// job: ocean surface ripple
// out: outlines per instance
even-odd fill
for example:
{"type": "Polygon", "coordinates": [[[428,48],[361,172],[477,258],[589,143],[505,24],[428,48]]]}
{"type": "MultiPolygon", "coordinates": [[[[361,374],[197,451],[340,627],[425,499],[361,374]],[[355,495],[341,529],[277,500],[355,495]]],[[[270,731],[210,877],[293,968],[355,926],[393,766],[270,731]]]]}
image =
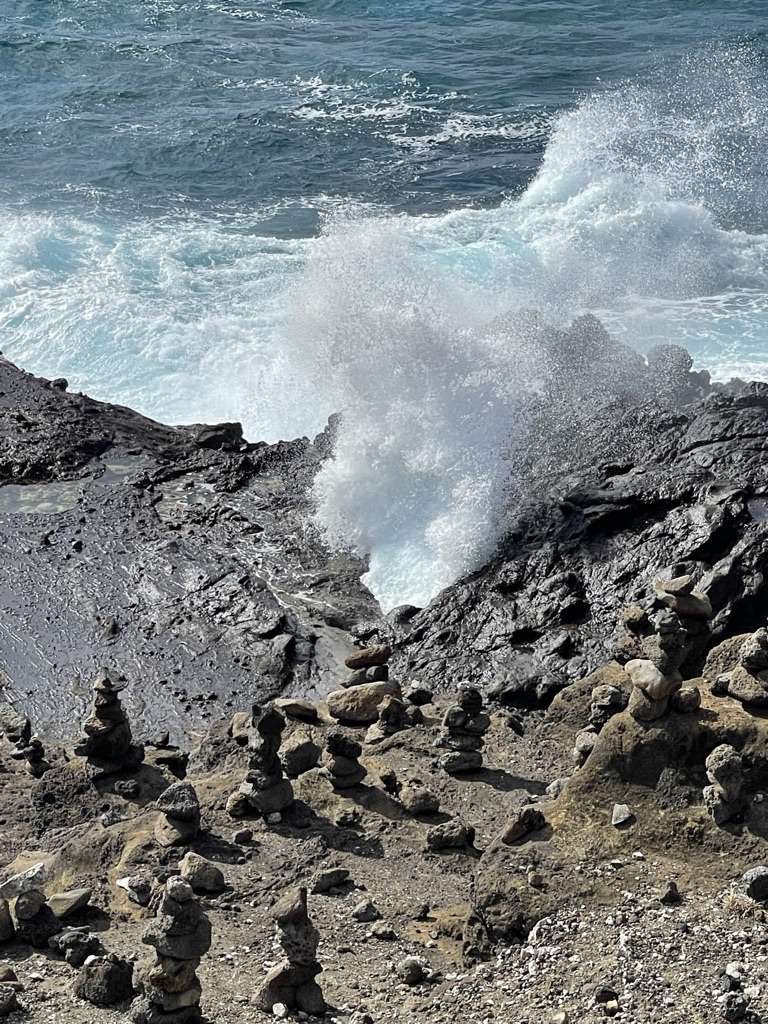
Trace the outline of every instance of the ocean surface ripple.
{"type": "Polygon", "coordinates": [[[316,480],[317,521],[333,544],[351,544],[371,557],[368,583],[386,608],[404,600],[420,604],[493,553],[512,467],[505,454],[536,376],[534,349],[518,311],[535,309],[560,326],[586,311],[596,314],[617,337],[643,351],[657,342],[680,341],[716,376],[765,376],[768,363],[768,197],[764,157],[768,124],[768,75],[758,0],[734,4],[652,0],[639,14],[612,0],[375,3],[352,0],[127,0],[18,0],[0,15],[0,348],[23,366],[171,422],[241,418],[250,437],[268,439],[314,433],[333,411],[343,413],[335,455],[316,480]]]}

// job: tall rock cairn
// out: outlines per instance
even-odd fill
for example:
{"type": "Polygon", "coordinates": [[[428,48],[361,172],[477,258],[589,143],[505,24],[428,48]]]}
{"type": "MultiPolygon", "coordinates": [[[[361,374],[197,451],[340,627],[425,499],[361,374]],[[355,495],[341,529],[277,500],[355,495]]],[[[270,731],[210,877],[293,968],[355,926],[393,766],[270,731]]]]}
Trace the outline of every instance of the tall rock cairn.
{"type": "Polygon", "coordinates": [[[479,690],[470,686],[463,686],[459,692],[457,703],[448,708],[443,719],[441,735],[436,742],[437,746],[448,751],[440,760],[440,767],[449,774],[454,775],[476,771],[482,768],[483,762],[482,749],[484,745],[484,736],[490,727],[490,718],[484,711],[483,697],[479,690]]]}
{"type": "Polygon", "coordinates": [[[141,941],[155,949],[155,959],[141,966],[136,973],[137,986],[141,993],[131,1006],[131,1017],[135,1024],[186,1024],[200,1020],[201,985],[196,973],[202,957],[211,947],[211,924],[195,899],[190,884],[175,876],[167,881],[154,919],[148,924],[141,941]]]}
{"type": "Polygon", "coordinates": [[[614,647],[615,657],[622,663],[634,686],[629,699],[628,710],[637,721],[651,722],[659,718],[670,709],[680,712],[694,712],[700,704],[700,693],[694,688],[683,688],[683,671],[698,663],[710,634],[708,621],[712,614],[711,604],[705,595],[695,591],[691,575],[668,580],[656,580],[653,594],[648,607],[630,606],[622,613],[620,633],[614,647]]]}
{"type": "Polygon", "coordinates": [[[85,758],[94,766],[109,773],[136,768],[144,760],[144,747],[133,743],[130,725],[120,700],[120,693],[128,685],[124,678],[107,669],[101,669],[93,683],[94,702],[91,713],[83,724],[83,735],[74,748],[76,754],[85,758]]]}
{"type": "Polygon", "coordinates": [[[269,1013],[280,1003],[288,1009],[318,1016],[325,1012],[326,1006],[321,988],[315,979],[322,969],[316,958],[319,941],[319,933],[308,916],[307,903],[307,889],[302,887],[288,891],[274,907],[277,940],[286,958],[271,969],[254,998],[255,1006],[269,1013]]]}
{"type": "Polygon", "coordinates": [[[279,815],[293,804],[294,798],[292,785],[285,776],[279,754],[283,732],[285,728],[285,719],[272,705],[264,708],[254,704],[248,733],[249,767],[245,780],[227,802],[227,809],[231,816],[240,818],[252,813],[267,818],[273,815],[279,815]]]}

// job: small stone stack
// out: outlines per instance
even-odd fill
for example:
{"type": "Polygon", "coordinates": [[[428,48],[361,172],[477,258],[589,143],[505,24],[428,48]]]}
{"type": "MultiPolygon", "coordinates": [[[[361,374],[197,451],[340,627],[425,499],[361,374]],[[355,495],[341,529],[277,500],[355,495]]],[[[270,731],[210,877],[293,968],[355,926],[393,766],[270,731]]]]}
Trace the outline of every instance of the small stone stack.
{"type": "Polygon", "coordinates": [[[378,721],[372,724],[365,733],[365,744],[376,744],[410,727],[411,723],[406,712],[406,707],[402,700],[390,695],[384,699],[378,710],[378,721]]]}
{"type": "Polygon", "coordinates": [[[135,768],[144,760],[144,747],[133,743],[131,729],[118,694],[127,686],[125,679],[107,669],[102,669],[93,682],[94,702],[92,710],[83,726],[84,735],[75,746],[76,755],[86,757],[91,764],[106,772],[116,772],[135,768]]]}
{"type": "Polygon", "coordinates": [[[266,1012],[271,1012],[280,1005],[288,1009],[311,1015],[322,1015],[327,1007],[320,987],[315,979],[322,969],[316,958],[319,941],[319,933],[309,918],[307,908],[307,889],[302,887],[288,891],[274,907],[277,940],[285,955],[285,959],[270,970],[253,1000],[257,1007],[266,1012]]]}
{"type": "Polygon", "coordinates": [[[293,786],[285,776],[279,754],[282,736],[285,726],[285,718],[272,706],[263,709],[258,705],[254,705],[248,730],[249,768],[245,780],[227,802],[227,809],[232,817],[243,817],[250,813],[264,816],[279,815],[294,803],[293,786]]]}
{"type": "Polygon", "coordinates": [[[627,661],[625,667],[634,687],[629,699],[629,711],[637,721],[650,722],[660,718],[670,708],[681,713],[694,712],[700,705],[700,693],[694,688],[682,689],[682,669],[688,660],[698,662],[709,635],[707,620],[712,611],[708,598],[694,591],[691,576],[685,576],[666,581],[656,580],[654,610],[644,618],[635,607],[624,610],[623,621],[626,633],[638,656],[627,661]]]}
{"type": "Polygon", "coordinates": [[[483,710],[483,698],[479,690],[470,686],[460,688],[458,703],[449,707],[445,714],[442,725],[443,732],[436,742],[437,747],[448,748],[449,752],[441,758],[440,765],[447,773],[453,775],[477,771],[483,767],[482,749],[484,744],[484,736],[490,727],[490,718],[483,710]]]}
{"type": "Polygon", "coordinates": [[[155,802],[155,808],[161,812],[156,822],[154,832],[156,840],[160,846],[166,848],[188,844],[194,840],[199,833],[201,814],[197,793],[191,783],[185,781],[173,784],[164,791],[155,802]]]}
{"type": "Polygon", "coordinates": [[[142,942],[155,948],[155,960],[137,969],[137,983],[142,993],[131,1006],[131,1016],[135,1024],[185,1024],[201,1020],[200,1006],[201,986],[196,973],[202,957],[211,947],[211,924],[194,897],[191,886],[176,876],[168,880],[155,917],[144,931],[142,942]]]}
{"type": "Polygon", "coordinates": [[[330,692],[325,699],[330,716],[338,720],[358,725],[377,722],[380,707],[388,696],[402,699],[402,694],[399,684],[389,678],[388,662],[393,651],[387,643],[359,649],[345,660],[345,664],[351,671],[351,675],[341,684],[341,688],[330,692]]]}
{"type": "Polygon", "coordinates": [[[35,778],[40,778],[50,769],[50,765],[45,758],[45,750],[42,740],[37,736],[33,736],[27,741],[21,740],[10,753],[12,759],[26,761],[26,771],[35,778]]]}
{"type": "Polygon", "coordinates": [[[341,686],[345,688],[387,680],[389,676],[388,663],[392,654],[392,647],[387,644],[380,644],[360,649],[345,659],[345,666],[351,670],[352,674],[341,686]]]}
{"type": "Polygon", "coordinates": [[[710,783],[703,791],[704,802],[715,823],[719,826],[732,820],[742,813],[745,807],[744,788],[744,777],[742,760],[737,750],[728,744],[721,744],[710,753],[705,762],[707,777],[710,783]]]}
{"type": "Polygon", "coordinates": [[[768,630],[762,627],[744,641],[738,650],[738,663],[733,670],[718,677],[712,690],[717,694],[730,696],[748,706],[757,709],[768,708],[768,630]]]}
{"type": "Polygon", "coordinates": [[[329,732],[326,738],[325,753],[322,760],[321,773],[328,778],[336,789],[348,789],[360,783],[366,776],[367,770],[358,760],[362,753],[362,748],[360,744],[344,734],[341,729],[334,729],[329,732]]]}

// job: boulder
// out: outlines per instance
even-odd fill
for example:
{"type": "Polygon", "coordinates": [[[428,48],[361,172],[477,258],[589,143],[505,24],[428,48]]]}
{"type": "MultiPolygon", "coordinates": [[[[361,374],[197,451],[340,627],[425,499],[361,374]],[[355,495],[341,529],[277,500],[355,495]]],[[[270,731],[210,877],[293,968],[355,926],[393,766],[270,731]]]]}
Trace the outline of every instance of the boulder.
{"type": "Polygon", "coordinates": [[[74,992],[77,997],[98,1006],[111,1006],[128,1001],[133,995],[133,968],[130,962],[123,960],[112,954],[93,959],[81,968],[75,979],[74,992]]]}
{"type": "Polygon", "coordinates": [[[339,690],[329,693],[326,699],[329,713],[337,720],[356,724],[368,724],[377,720],[380,706],[387,696],[402,697],[399,685],[391,679],[379,682],[363,684],[352,688],[339,690]]]}
{"type": "Polygon", "coordinates": [[[188,882],[196,894],[209,893],[219,893],[224,891],[226,884],[223,872],[218,866],[205,858],[189,850],[179,863],[180,877],[188,882]]]}

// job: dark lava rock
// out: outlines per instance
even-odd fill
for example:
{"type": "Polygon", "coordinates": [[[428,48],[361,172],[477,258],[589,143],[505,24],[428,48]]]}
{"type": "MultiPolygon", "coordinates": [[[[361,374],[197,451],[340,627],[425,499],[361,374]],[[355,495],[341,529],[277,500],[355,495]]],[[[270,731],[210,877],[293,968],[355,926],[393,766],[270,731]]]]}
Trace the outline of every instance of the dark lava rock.
{"type": "Polygon", "coordinates": [[[81,968],[74,981],[74,994],[80,998],[98,1006],[111,1006],[130,1000],[133,994],[133,967],[131,963],[120,959],[113,953],[98,958],[81,968]]]}

